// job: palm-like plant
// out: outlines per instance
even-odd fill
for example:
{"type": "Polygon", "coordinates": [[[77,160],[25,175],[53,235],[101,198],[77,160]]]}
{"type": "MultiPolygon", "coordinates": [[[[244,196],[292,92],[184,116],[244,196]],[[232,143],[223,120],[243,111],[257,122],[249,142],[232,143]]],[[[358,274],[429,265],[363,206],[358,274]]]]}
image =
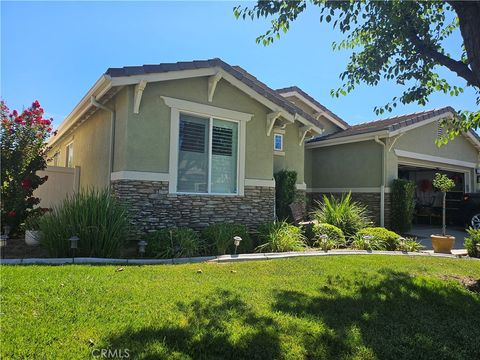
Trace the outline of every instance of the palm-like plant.
{"type": "Polygon", "coordinates": [[[312,213],[314,219],[320,223],[325,223],[333,225],[341,229],[346,237],[350,238],[355,235],[357,231],[370,225],[371,221],[366,206],[352,200],[351,193],[349,192],[338,199],[332,196],[328,197],[324,195],[323,198],[323,202],[317,201],[316,204],[316,208],[312,213]]]}

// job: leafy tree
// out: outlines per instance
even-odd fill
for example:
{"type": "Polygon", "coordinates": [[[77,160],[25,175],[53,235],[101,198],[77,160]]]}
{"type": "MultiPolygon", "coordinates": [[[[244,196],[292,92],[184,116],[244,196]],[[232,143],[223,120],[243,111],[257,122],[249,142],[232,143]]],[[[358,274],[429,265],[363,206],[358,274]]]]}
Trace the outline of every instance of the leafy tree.
{"type": "Polygon", "coordinates": [[[43,211],[42,209],[33,209],[41,200],[33,196],[33,191],[46,181],[48,177],[40,177],[35,173],[46,168],[45,154],[47,149],[46,141],[52,130],[51,125],[52,119],[43,118],[44,111],[37,100],[29,108],[20,113],[16,110],[10,112],[3,100],[0,104],[1,123],[0,128],[1,158],[1,220],[3,225],[10,225],[12,233],[31,213],[43,211]]]}
{"type": "Polygon", "coordinates": [[[433,186],[437,189],[442,192],[442,235],[446,237],[446,193],[451,190],[455,187],[455,182],[444,174],[436,173],[433,182],[433,186]]]}
{"type": "MultiPolygon", "coordinates": [[[[270,44],[283,33],[288,31],[292,22],[310,5],[320,7],[320,22],[333,23],[333,29],[337,28],[346,36],[341,42],[332,44],[334,49],[349,49],[354,50],[345,71],[339,74],[343,84],[339,89],[330,91],[333,96],[345,95],[353,90],[359,83],[376,86],[382,79],[393,80],[407,88],[402,94],[381,107],[374,107],[377,115],[393,109],[399,103],[405,104],[414,103],[425,105],[430,95],[437,91],[456,96],[462,93],[464,88],[449,83],[436,72],[437,66],[443,66],[467,82],[465,86],[473,88],[477,95],[476,102],[480,105],[480,2],[474,1],[345,1],[308,0],[292,1],[269,1],[259,1],[252,7],[244,7],[240,5],[234,8],[234,15],[238,18],[265,18],[272,17],[270,29],[256,39],[257,43],[270,44]],[[463,55],[458,59],[453,58],[444,48],[445,41],[459,27],[463,41],[459,46],[463,55]]],[[[480,126],[480,111],[459,111],[459,117],[442,122],[447,131],[438,143],[445,143],[461,132],[480,126]]]]}

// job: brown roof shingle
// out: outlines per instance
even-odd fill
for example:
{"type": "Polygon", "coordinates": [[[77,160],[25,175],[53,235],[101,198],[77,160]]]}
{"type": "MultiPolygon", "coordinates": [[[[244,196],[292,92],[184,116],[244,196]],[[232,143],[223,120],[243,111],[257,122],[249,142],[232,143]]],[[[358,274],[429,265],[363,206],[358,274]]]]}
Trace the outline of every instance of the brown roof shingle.
{"type": "Polygon", "coordinates": [[[105,74],[114,77],[120,77],[164,72],[175,71],[199,69],[204,68],[219,67],[244,83],[258,93],[282,108],[291,114],[298,114],[316,126],[322,128],[322,124],[313,117],[286,99],[277,92],[266,85],[239,66],[232,66],[218,58],[213,59],[189,61],[188,62],[164,63],[151,65],[133,66],[128,66],[120,68],[108,68],[105,74]]]}
{"type": "Polygon", "coordinates": [[[398,116],[354,125],[348,129],[327,135],[318,137],[309,142],[317,142],[329,139],[341,138],[385,130],[392,131],[420,122],[430,119],[438,115],[449,113],[455,113],[455,111],[452,107],[448,106],[447,107],[420,112],[398,116]]]}

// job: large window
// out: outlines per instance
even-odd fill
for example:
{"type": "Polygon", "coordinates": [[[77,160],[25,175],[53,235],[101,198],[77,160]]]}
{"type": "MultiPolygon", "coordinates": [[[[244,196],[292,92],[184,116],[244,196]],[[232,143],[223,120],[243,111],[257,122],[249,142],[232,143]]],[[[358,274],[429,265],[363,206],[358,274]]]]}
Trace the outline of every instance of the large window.
{"type": "Polygon", "coordinates": [[[66,167],[72,168],[73,166],[73,143],[71,143],[66,146],[66,167]]]}
{"type": "Polygon", "coordinates": [[[238,150],[238,123],[212,118],[204,118],[180,113],[179,130],[178,155],[177,192],[194,193],[233,194],[238,193],[237,174],[238,150]]]}

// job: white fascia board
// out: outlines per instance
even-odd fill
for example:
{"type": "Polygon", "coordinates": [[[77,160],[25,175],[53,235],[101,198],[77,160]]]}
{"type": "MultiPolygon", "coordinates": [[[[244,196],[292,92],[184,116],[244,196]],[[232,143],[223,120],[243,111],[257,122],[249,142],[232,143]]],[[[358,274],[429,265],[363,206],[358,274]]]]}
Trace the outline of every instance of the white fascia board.
{"type": "Polygon", "coordinates": [[[253,118],[253,114],[241,112],[209,105],[188,101],[186,100],[173,98],[164,96],[160,96],[168,107],[193,113],[210,116],[240,121],[249,121],[253,118]]]}
{"type": "Polygon", "coordinates": [[[363,134],[349,136],[347,137],[336,138],[312,143],[305,144],[306,149],[338,145],[357,142],[361,142],[370,140],[374,140],[377,135],[380,138],[386,138],[389,134],[387,130],[363,134]]]}
{"type": "Polygon", "coordinates": [[[480,142],[477,137],[475,137],[472,133],[468,131],[468,132],[463,133],[463,134],[472,144],[473,145],[478,149],[476,150],[480,150],[480,142]]]}
{"type": "Polygon", "coordinates": [[[396,149],[394,151],[397,156],[400,157],[437,163],[444,164],[459,166],[469,168],[476,168],[477,163],[453,159],[435,156],[396,149]]]}
{"type": "Polygon", "coordinates": [[[83,97],[80,101],[70,113],[62,122],[57,129],[57,135],[48,141],[48,145],[52,146],[67,132],[80,116],[82,116],[85,112],[91,106],[90,99],[93,95],[99,100],[112,86],[110,82],[110,77],[106,75],[102,75],[96,82],[92,87],[83,97]]]}
{"type": "Polygon", "coordinates": [[[292,92],[280,93],[283,97],[293,96],[297,98],[323,116],[324,116],[333,123],[338,126],[342,129],[346,129],[349,128],[337,120],[327,112],[316,105],[296,91],[290,91],[292,92]]]}
{"type": "Polygon", "coordinates": [[[198,77],[211,76],[217,74],[219,70],[213,67],[211,68],[207,68],[188,70],[171,71],[167,72],[136,75],[117,77],[112,77],[111,80],[112,86],[123,86],[137,84],[142,81],[151,82],[157,82],[189,78],[198,77]]]}

